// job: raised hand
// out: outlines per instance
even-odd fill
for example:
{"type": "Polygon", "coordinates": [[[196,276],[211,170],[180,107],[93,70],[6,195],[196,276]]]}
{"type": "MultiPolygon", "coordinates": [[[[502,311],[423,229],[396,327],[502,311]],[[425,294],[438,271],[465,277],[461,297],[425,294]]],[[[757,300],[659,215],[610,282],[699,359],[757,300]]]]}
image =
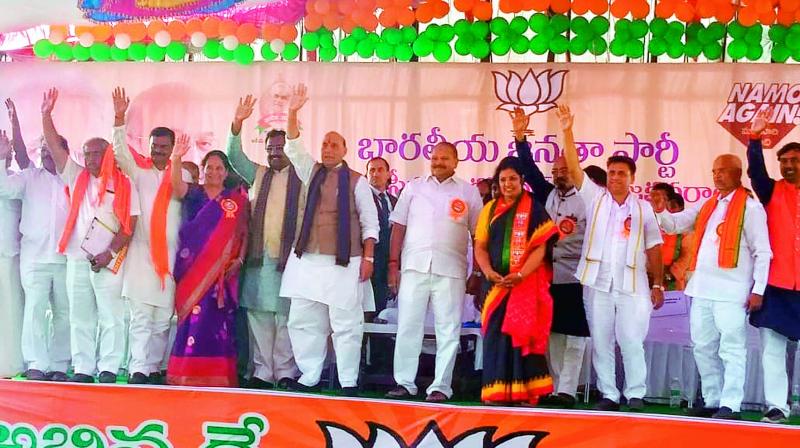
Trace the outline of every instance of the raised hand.
{"type": "Polygon", "coordinates": [[[530,116],[526,116],[523,109],[519,107],[516,107],[513,112],[508,112],[512,120],[513,134],[517,140],[522,140],[526,134],[530,133],[532,132],[527,129],[530,121],[530,116]]]}
{"type": "Polygon", "coordinates": [[[11,144],[7,135],[4,130],[0,130],[0,161],[6,159],[11,152],[11,144]]]}
{"type": "Polygon", "coordinates": [[[569,106],[565,105],[559,105],[556,110],[556,114],[559,120],[560,128],[565,132],[572,130],[574,119],[574,114],[571,113],[569,106]]]}
{"type": "Polygon", "coordinates": [[[12,124],[16,122],[18,122],[18,118],[14,102],[9,98],[5,101],[6,108],[7,107],[9,119],[12,124]]]}
{"type": "Polygon", "coordinates": [[[127,110],[129,106],[130,102],[129,98],[127,97],[125,89],[120,87],[116,87],[112,94],[115,117],[120,118],[124,118],[127,110]]]}
{"type": "Polygon", "coordinates": [[[58,98],[59,92],[57,88],[51,88],[44,93],[41,107],[41,111],[43,115],[50,115],[54,108],[58,98]]]}
{"type": "Polygon", "coordinates": [[[188,134],[181,134],[177,139],[174,146],[173,150],[172,157],[180,159],[187,153],[190,148],[191,144],[191,140],[188,134]]]}
{"type": "Polygon", "coordinates": [[[295,112],[302,108],[308,99],[307,92],[307,88],[303,82],[293,87],[291,96],[289,102],[289,110],[295,112]]]}
{"type": "Polygon", "coordinates": [[[252,115],[256,101],[252,94],[249,94],[245,97],[240,99],[235,112],[234,121],[241,123],[252,115]]]}
{"type": "Polygon", "coordinates": [[[772,112],[772,108],[768,108],[759,111],[754,118],[751,123],[750,130],[751,137],[758,138],[763,132],[769,124],[768,118],[772,112]]]}

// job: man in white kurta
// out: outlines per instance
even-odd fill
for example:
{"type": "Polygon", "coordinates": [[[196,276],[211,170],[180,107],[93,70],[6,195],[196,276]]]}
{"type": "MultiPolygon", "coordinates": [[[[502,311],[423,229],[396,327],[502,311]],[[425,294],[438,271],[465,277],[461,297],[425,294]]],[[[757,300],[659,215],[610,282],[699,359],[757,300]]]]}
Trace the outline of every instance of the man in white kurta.
{"type": "MultiPolygon", "coordinates": [[[[0,310],[0,337],[2,341],[0,348],[0,378],[15,376],[24,370],[23,359],[21,349],[21,338],[23,318],[24,296],[20,280],[20,237],[19,228],[21,209],[20,201],[15,199],[0,199],[0,310]]],[[[0,161],[6,170],[10,161],[3,158],[0,161]]]]}
{"type": "Polygon", "coordinates": [[[131,374],[129,380],[130,384],[161,383],[161,364],[166,354],[171,320],[174,310],[174,299],[175,283],[171,271],[175,258],[181,214],[180,201],[169,195],[169,204],[166,210],[165,232],[169,271],[161,278],[155,269],[152,252],[152,228],[154,207],[159,190],[163,182],[170,183],[170,178],[166,168],[175,142],[175,133],[166,128],[154,128],[150,136],[151,158],[137,161],[128,146],[126,138],[125,115],[128,103],[124,90],[117,90],[114,95],[115,123],[112,133],[114,155],[118,165],[129,178],[139,193],[141,214],[129,247],[122,293],[130,306],[130,359],[128,370],[131,374]]]}
{"type": "Polygon", "coordinates": [[[0,196],[2,200],[17,199],[22,201],[20,228],[22,235],[20,251],[20,270],[25,297],[24,316],[22,324],[22,353],[26,367],[26,377],[31,380],[51,379],[57,381],[65,381],[70,360],[69,307],[66,291],[66,258],[57,251],[58,242],[65,223],[69,203],[65,185],[55,171],[55,167],[46,145],[42,145],[42,168],[30,164],[26,169],[16,173],[9,173],[5,167],[0,168],[0,196]],[[51,321],[46,314],[49,308],[52,316],[52,332],[51,321]]]}
{"type": "Polygon", "coordinates": [[[713,197],[700,202],[681,212],[671,213],[665,209],[665,204],[658,204],[658,219],[665,233],[678,234],[697,229],[694,237],[700,239],[698,251],[692,257],[694,268],[684,293],[692,298],[690,326],[696,364],[700,373],[704,407],[692,412],[697,416],[725,419],[738,419],[743,398],[746,367],[747,311],[758,309],[767,284],[771,254],[766,213],[761,203],[741,186],[742,164],[738,156],[724,155],[714,161],[714,179],[718,192],[713,197]],[[737,194],[745,198],[743,226],[738,243],[738,258],[734,261],[735,267],[721,267],[721,243],[725,222],[734,219],[728,213],[737,194]],[[708,217],[704,229],[700,227],[704,216],[708,217]]]}
{"type": "Polygon", "coordinates": [[[468,243],[476,225],[483,204],[477,188],[454,175],[459,155],[452,144],[440,144],[434,147],[431,158],[431,175],[415,179],[407,184],[400,196],[390,218],[393,223],[389,284],[396,287],[396,277],[398,266],[402,273],[398,293],[398,326],[394,357],[394,376],[398,387],[386,395],[391,398],[401,398],[417,394],[416,378],[423,337],[426,312],[430,304],[434,314],[436,339],[436,360],[434,381],[426,391],[428,401],[444,401],[452,397],[452,374],[459,345],[462,313],[466,283],[468,243]],[[398,253],[402,246],[402,256],[398,253]]]}

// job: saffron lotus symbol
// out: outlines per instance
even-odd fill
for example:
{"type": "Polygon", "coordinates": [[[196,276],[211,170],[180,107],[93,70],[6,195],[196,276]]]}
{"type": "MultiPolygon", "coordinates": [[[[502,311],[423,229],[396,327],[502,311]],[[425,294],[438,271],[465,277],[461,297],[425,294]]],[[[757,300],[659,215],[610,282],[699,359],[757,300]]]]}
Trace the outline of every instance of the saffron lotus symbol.
{"type": "Polygon", "coordinates": [[[563,89],[563,82],[568,70],[561,70],[553,72],[549,69],[543,71],[537,74],[530,68],[524,77],[513,71],[509,71],[507,76],[500,72],[493,71],[495,92],[497,99],[502,103],[496,109],[511,112],[518,107],[522,109],[526,116],[547,111],[556,107],[556,100],[561,96],[563,89]]]}
{"type": "Polygon", "coordinates": [[[533,448],[550,433],[539,431],[523,431],[511,433],[494,439],[495,427],[479,427],[465,432],[449,440],[444,435],[436,422],[432,420],[419,435],[410,443],[406,443],[401,436],[388,427],[372,422],[368,422],[370,432],[368,438],[364,439],[354,430],[340,424],[331,422],[318,422],[326,440],[325,448],[533,448]]]}

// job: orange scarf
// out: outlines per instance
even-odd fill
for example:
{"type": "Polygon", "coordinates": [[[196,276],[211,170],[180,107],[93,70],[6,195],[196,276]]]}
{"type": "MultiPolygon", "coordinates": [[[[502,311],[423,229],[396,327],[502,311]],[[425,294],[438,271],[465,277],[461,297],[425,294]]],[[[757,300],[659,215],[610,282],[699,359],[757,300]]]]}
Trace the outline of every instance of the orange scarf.
{"type": "Polygon", "coordinates": [[[662,232],[663,245],[662,246],[662,262],[664,266],[670,266],[674,261],[676,257],[676,253],[679,248],[678,243],[678,239],[679,235],[672,235],[666,234],[662,232]]]}
{"type": "MultiPolygon", "coordinates": [[[[161,281],[162,291],[165,287],[165,281],[170,272],[168,248],[166,231],[167,223],[168,210],[172,194],[171,171],[171,164],[168,164],[161,181],[154,202],[150,222],[150,239],[151,257],[156,273],[161,281]]],[[[151,159],[140,154],[130,146],[127,147],[137,165],[143,169],[149,169],[153,168],[153,163],[151,159]]]]}
{"type": "MultiPolygon", "coordinates": [[[[100,173],[101,181],[95,205],[102,205],[109,182],[113,181],[115,192],[113,203],[113,211],[119,222],[122,231],[131,236],[130,215],[131,187],[130,181],[115,164],[113,150],[109,144],[103,158],[100,173]]],[[[90,179],[90,172],[84,168],[77,178],[71,198],[70,210],[58,246],[59,253],[64,253],[74,230],[81,205],[85,197],[90,179]]]]}
{"type": "MultiPolygon", "coordinates": [[[[726,212],[725,218],[716,231],[720,238],[718,261],[719,267],[728,269],[735,268],[738,264],[740,241],[743,232],[746,203],[749,194],[745,188],[741,187],[734,191],[726,212]]],[[[695,223],[695,237],[692,243],[692,253],[689,271],[695,271],[700,246],[709,220],[719,201],[719,192],[717,192],[702,206],[695,223]]]]}

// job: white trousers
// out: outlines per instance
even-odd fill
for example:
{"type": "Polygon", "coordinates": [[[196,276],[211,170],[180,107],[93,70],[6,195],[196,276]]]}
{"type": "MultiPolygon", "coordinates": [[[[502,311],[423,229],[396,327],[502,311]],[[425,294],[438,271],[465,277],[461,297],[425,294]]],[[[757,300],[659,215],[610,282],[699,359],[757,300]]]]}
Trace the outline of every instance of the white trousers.
{"type": "Polygon", "coordinates": [[[580,373],[583,363],[584,356],[588,338],[561,334],[559,333],[550,333],[549,346],[547,357],[554,384],[554,390],[556,394],[562,393],[575,397],[580,380],[580,373]]]}
{"type": "Polygon", "coordinates": [[[298,382],[306,386],[314,386],[319,382],[327,355],[328,337],[332,336],[339,380],[342,387],[357,387],[363,334],[363,314],[361,302],[353,309],[346,309],[329,306],[323,303],[300,298],[292,298],[288,324],[288,330],[297,365],[302,374],[298,382]]]}
{"type": "Polygon", "coordinates": [[[780,333],[768,328],[760,328],[760,332],[762,347],[762,363],[764,382],[764,388],[765,402],[767,410],[774,408],[781,410],[785,416],[789,417],[790,409],[787,403],[789,388],[786,360],[786,349],[788,339],[780,333]]]}
{"type": "Polygon", "coordinates": [[[693,298],[690,316],[690,329],[695,359],[701,379],[701,388],[706,407],[727,407],[735,412],[739,412],[744,395],[744,386],[746,367],[746,311],[743,303],[737,302],[716,301],[702,298],[693,298]]]}
{"type": "Polygon", "coordinates": [[[253,376],[267,382],[275,383],[284,378],[296,378],[299,374],[295,361],[289,336],[288,323],[288,316],[275,313],[248,309],[247,317],[254,370],[253,376]]]}
{"type": "Polygon", "coordinates": [[[12,377],[22,372],[24,368],[21,346],[22,327],[25,301],[24,295],[20,280],[20,271],[19,256],[8,257],[0,256],[0,378],[7,377],[12,377]]]}
{"type": "Polygon", "coordinates": [[[25,302],[22,332],[22,354],[28,369],[35,369],[44,372],[55,371],[66,372],[70,362],[70,334],[69,305],[66,289],[66,265],[54,263],[38,263],[28,261],[21,263],[22,285],[25,292],[25,302]],[[48,309],[52,311],[52,327],[47,315],[48,309]]]}
{"type": "Polygon", "coordinates": [[[616,370],[615,341],[619,345],[622,356],[625,377],[624,396],[629,399],[635,398],[642,399],[646,392],[647,369],[643,344],[649,328],[649,322],[652,305],[649,296],[633,296],[617,292],[603,292],[594,290],[589,321],[593,352],[593,363],[597,376],[597,386],[603,397],[618,403],[621,395],[616,382],[616,370]]]}
{"type": "Polygon", "coordinates": [[[130,307],[130,329],[129,338],[130,360],[128,367],[129,373],[142,373],[146,375],[160,372],[162,363],[166,354],[171,320],[175,307],[160,307],[147,304],[129,298],[130,307]]]}
{"type": "Polygon", "coordinates": [[[96,273],[92,271],[88,260],[68,258],[66,268],[66,278],[67,294],[70,306],[70,337],[72,360],[75,373],[91,375],[98,371],[107,371],[117,374],[125,354],[125,303],[121,295],[123,270],[115,274],[105,268],[96,273]]]}
{"type": "Polygon", "coordinates": [[[436,344],[435,373],[433,382],[426,390],[427,395],[437,390],[448,397],[452,397],[452,374],[459,346],[461,326],[462,309],[465,291],[465,280],[412,271],[403,271],[398,293],[398,325],[394,356],[394,380],[414,395],[418,390],[415,383],[424,334],[424,324],[427,310],[430,303],[434,316],[436,344]]]}

